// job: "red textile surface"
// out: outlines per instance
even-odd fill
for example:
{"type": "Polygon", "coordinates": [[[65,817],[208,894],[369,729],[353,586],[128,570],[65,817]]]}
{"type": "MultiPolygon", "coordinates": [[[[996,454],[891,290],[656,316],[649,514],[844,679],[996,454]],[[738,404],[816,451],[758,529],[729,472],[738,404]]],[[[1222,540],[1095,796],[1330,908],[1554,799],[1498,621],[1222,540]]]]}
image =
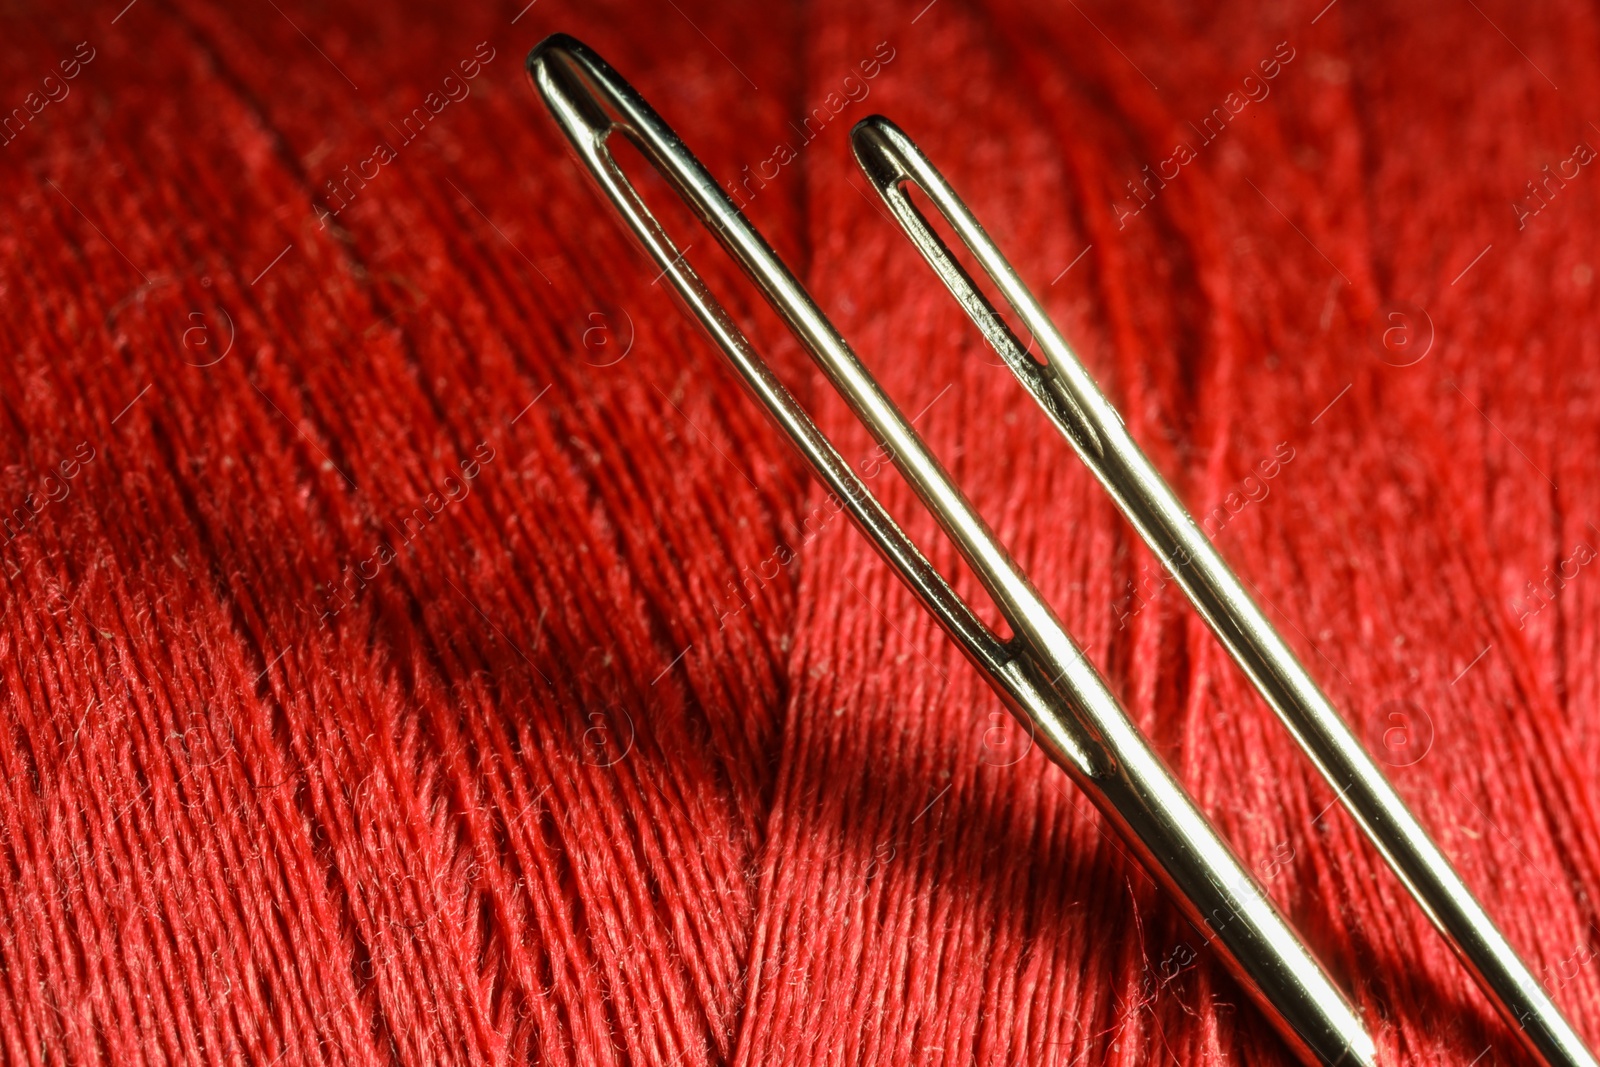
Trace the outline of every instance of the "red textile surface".
{"type": "MultiPolygon", "coordinates": [[[[0,1046],[11,1063],[1286,1063],[1284,1047],[1172,906],[1104,835],[1087,802],[1003,718],[999,704],[784,448],[570,162],[520,69],[527,48],[556,28],[586,39],[642,90],[720,179],[753,173],[748,210],[968,489],[1169,760],[1366,1014],[1390,1064],[1523,1063],[1510,1035],[1263,705],[876,204],[848,154],[849,125],[882,110],[924,146],[1038,290],[1152,456],[1210,528],[1580,1031],[1600,1041],[1597,645],[1600,641],[1595,260],[1600,183],[1575,146],[1600,146],[1600,14],[1576,4],[1301,2],[1180,11],[1161,3],[520,3],[385,6],[144,0],[11,9],[3,16],[0,305],[4,611],[0,623],[0,1046]],[[1174,178],[1129,196],[1146,165],[1174,178]]],[[[943,567],[954,558],[863,434],[704,234],[678,230],[697,268],[749,314],[787,379],[943,567]]]]}

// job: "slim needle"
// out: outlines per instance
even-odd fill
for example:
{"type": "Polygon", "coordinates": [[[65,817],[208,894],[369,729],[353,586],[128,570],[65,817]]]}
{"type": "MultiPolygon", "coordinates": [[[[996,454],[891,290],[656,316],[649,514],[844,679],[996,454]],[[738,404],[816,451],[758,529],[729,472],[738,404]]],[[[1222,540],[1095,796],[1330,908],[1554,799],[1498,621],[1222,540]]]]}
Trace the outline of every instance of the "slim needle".
{"type": "Polygon", "coordinates": [[[918,148],[898,127],[880,115],[859,122],[852,134],[858,162],[910,238],[995,349],[1075,449],[1285,725],[1528,1048],[1547,1067],[1597,1067],[1594,1058],[1328,700],[1126,430],[1122,420],[1037,301],[959,197],[918,148]],[[1047,362],[1033,360],[906,195],[905,184],[918,186],[955,231],[1041,346],[1047,362]]]}
{"type": "Polygon", "coordinates": [[[1134,725],[1095,669],[910,424],[776,254],[655,111],[599,57],[573,38],[557,35],[536,46],[527,62],[534,85],[595,181],[746,386],[885,559],[1037,739],[1041,749],[1072,777],[1217,950],[1306,1064],[1371,1065],[1376,1049],[1359,1016],[1134,725]],[[609,152],[606,141],[614,132],[626,135],[748,274],[941,524],[1003,614],[1014,636],[1004,640],[985,626],[882,507],[772,371],[650,211],[609,152]]]}

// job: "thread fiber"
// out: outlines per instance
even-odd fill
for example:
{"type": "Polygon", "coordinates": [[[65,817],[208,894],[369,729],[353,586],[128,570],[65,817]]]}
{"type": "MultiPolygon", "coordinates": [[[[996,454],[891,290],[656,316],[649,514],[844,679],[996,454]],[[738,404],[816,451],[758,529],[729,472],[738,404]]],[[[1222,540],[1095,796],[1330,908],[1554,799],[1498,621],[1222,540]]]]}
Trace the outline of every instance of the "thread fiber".
{"type": "MultiPolygon", "coordinates": [[[[1580,1031],[1600,1043],[1599,647],[1600,387],[1595,273],[1600,15],[1584,4],[1157,3],[567,3],[336,5],[140,0],[131,5],[15,4],[0,19],[0,188],[0,584],[0,1050],[12,1064],[1282,1064],[1289,1054],[1223,968],[785,449],[591,189],[526,82],[521,57],[549,31],[578,35],[628,77],[736,196],[968,491],[1173,767],[1371,1021],[1386,1064],[1524,1063],[1513,1038],[1263,704],[883,212],[849,156],[849,126],[880,110],[915,138],[985,222],[1167,474],[1580,1031]]],[[[696,268],[741,316],[816,419],[948,574],[956,559],[873,444],[728,262],[633,165],[696,268]]]]}

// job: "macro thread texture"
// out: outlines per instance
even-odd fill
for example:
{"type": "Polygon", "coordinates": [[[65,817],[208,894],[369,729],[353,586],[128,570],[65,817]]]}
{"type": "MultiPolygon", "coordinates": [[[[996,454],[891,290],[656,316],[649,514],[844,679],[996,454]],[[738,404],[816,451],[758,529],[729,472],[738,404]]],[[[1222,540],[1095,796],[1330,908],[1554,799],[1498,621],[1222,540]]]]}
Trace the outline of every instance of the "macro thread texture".
{"type": "MultiPolygon", "coordinates": [[[[1387,1064],[1524,1063],[1512,1037],[1275,719],[883,211],[849,154],[849,127],[882,111],[918,140],[1036,290],[1143,444],[1586,1039],[1600,1043],[1600,569],[1600,332],[1595,280],[1600,13],[1578,4],[1022,2],[345,5],[139,0],[129,6],[15,5],[0,16],[0,525],[0,1058],[15,1064],[1283,1064],[1289,1053],[1210,951],[841,516],[674,303],[572,160],[527,83],[521,57],[549,31],[579,36],[632,81],[740,202],[972,497],[1168,761],[1366,1015],[1387,1064]]],[[[726,259],[637,160],[624,164],[825,431],[964,594],[977,588],[888,462],[726,259]]]]}

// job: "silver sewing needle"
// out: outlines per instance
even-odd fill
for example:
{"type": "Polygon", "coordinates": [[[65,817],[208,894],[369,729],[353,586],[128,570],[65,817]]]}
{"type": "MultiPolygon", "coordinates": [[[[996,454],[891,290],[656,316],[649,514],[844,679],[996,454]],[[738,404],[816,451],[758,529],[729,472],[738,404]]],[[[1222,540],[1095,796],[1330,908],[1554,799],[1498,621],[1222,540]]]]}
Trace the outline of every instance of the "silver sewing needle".
{"type": "Polygon", "coordinates": [[[1597,1067],[1594,1058],[1328,700],[1126,430],[1121,419],[1026,286],[949,184],[902,131],[883,116],[870,116],[851,133],[859,164],[910,238],[995,349],[1075,449],[1285,725],[1528,1048],[1547,1067],[1597,1067]],[[945,218],[1040,344],[1046,363],[1033,360],[906,195],[905,184],[915,185],[945,218]]]}
{"type": "Polygon", "coordinates": [[[559,34],[537,45],[527,62],[534,85],[592,177],[743,382],[886,560],[1033,734],[1042,750],[1074,779],[1220,954],[1306,1064],[1371,1065],[1375,1047],[1360,1018],[1243,865],[1129,719],[1106,684],[897,407],[890,401],[797,280],[680,140],[633,88],[583,44],[559,34]],[[631,141],[747,273],[896,465],[969,563],[1014,633],[1004,640],[984,625],[898,526],[782,384],[656,219],[608,150],[607,139],[618,132],[631,141]]]}

